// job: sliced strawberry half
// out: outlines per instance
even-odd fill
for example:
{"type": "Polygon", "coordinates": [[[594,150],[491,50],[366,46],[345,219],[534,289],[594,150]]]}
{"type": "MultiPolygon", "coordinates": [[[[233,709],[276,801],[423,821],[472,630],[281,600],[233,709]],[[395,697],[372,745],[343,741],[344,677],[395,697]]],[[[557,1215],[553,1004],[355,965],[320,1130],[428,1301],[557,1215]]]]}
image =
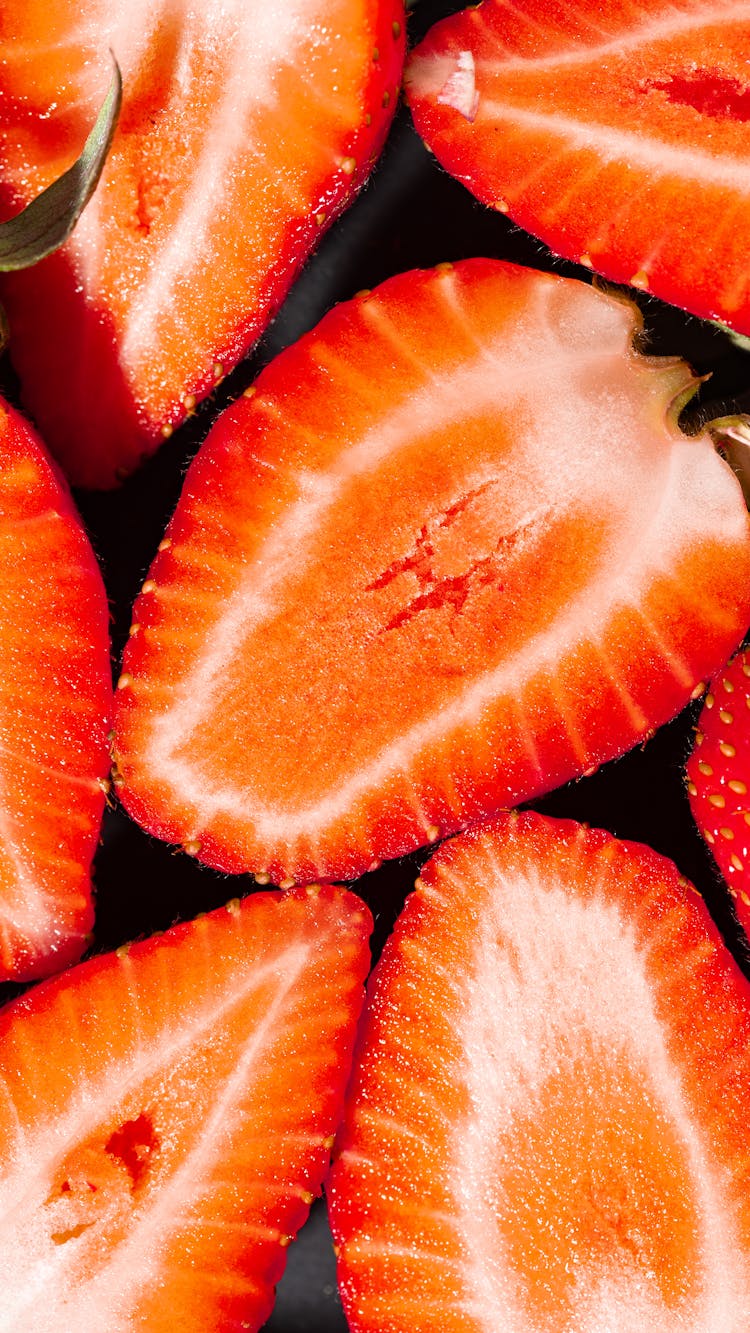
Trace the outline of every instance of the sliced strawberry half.
{"type": "Polygon", "coordinates": [[[7,278],[3,288],[11,324],[13,354],[27,404],[75,484],[109,487],[157,446],[242,355],[262,331],[324,227],[340,212],[370,170],[396,105],[404,45],[402,0],[286,0],[278,7],[259,0],[193,5],[181,0],[114,6],[106,0],[8,0],[0,29],[0,176],[6,216],[58,175],[78,154],[109,77],[107,50],[112,49],[122,68],[125,93],[119,128],[98,190],[65,249],[30,272],[7,278]]]}
{"type": "Polygon", "coordinates": [[[694,749],[687,764],[688,790],[691,808],[698,827],[709,846],[734,899],[737,914],[746,934],[750,937],[750,652],[741,652],[713,679],[699,718],[694,749]]]}
{"type": "Polygon", "coordinates": [[[682,706],[700,680],[730,654],[750,619],[750,530],[738,482],[705,436],[688,440],[677,427],[672,402],[691,381],[683,362],[645,360],[632,347],[634,311],[580,283],[482,259],[432,272],[405,274],[337,309],[262,374],[253,392],[224,413],[188,474],[183,495],[137,603],[118,694],[115,749],[122,800],[144,826],[220,868],[286,879],[348,878],[493,811],[551,788],[627,749],[682,706]]]}
{"type": "Polygon", "coordinates": [[[142,1328],[150,1333],[259,1328],[270,1311],[287,1248],[320,1188],[339,1118],[368,963],[369,912],[353,895],[330,889],[257,895],[144,942],[92,960],[32,992],[0,1013],[0,1220],[3,1317],[7,1328],[71,1333],[142,1328]]]}
{"type": "Polygon", "coordinates": [[[107,601],[97,562],[65,485],[36,436],[19,414],[0,402],[0,979],[29,980],[58,970],[81,957],[93,921],[90,869],[98,838],[105,797],[112,706],[107,601]]]}
{"type": "Polygon", "coordinates": [[[572,7],[543,0],[487,0],[436,25],[412,55],[406,75],[406,90],[417,128],[441,163],[482,199],[542,239],[558,254],[590,266],[609,278],[643,288],[700,316],[718,319],[750,333],[750,279],[744,238],[750,225],[750,80],[747,63],[750,19],[742,5],[701,0],[684,6],[656,0],[646,5],[585,0],[572,7]]]}
{"type": "Polygon", "coordinates": [[[343,1300],[352,1333],[533,1333],[556,1330],[672,1333],[679,1328],[744,1333],[750,1292],[750,1198],[746,1131],[750,1046],[750,987],[725,949],[700,898],[672,864],[643,846],[618,842],[606,833],[530,814],[512,815],[446,843],[427,865],[395,928],[372,982],[339,1147],[328,1190],[343,1300]]]}

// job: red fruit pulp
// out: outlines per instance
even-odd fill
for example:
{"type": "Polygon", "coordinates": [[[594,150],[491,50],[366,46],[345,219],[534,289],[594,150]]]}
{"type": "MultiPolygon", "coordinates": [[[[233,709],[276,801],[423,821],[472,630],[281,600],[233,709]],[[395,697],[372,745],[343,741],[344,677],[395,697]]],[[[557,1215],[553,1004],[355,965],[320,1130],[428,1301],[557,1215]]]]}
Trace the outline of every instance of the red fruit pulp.
{"type": "Polygon", "coordinates": [[[343,1300],[351,1333],[508,1333],[702,1330],[743,1333],[750,1294],[750,1215],[746,1143],[750,987],[727,953],[702,901],[671,863],[643,846],[618,842],[606,833],[528,813],[501,819],[446,843],[427,865],[372,978],[329,1198],[343,1300]]]}
{"type": "Polygon", "coordinates": [[[30,980],[58,970],[81,957],[93,922],[90,867],[97,845],[107,782],[112,703],[109,651],[109,608],[98,565],[66,486],[36,435],[19,414],[0,402],[0,979],[30,980]]]}
{"type": "Polygon", "coordinates": [[[10,317],[13,353],[27,405],[75,485],[111,487],[159,444],[259,336],[324,227],[341,211],[371,169],[396,105],[404,43],[401,0],[288,0],[273,6],[262,0],[212,1],[197,8],[182,0],[113,5],[104,0],[12,1],[3,7],[0,43],[0,178],[6,215],[61,173],[77,155],[106,88],[108,48],[123,68],[124,100],[119,127],[97,191],[63,250],[31,270],[7,277],[2,288],[10,317]]]}
{"type": "Polygon", "coordinates": [[[732,651],[750,618],[750,524],[738,484],[706,435],[688,440],[677,427],[671,405],[692,379],[684,363],[644,359],[632,347],[634,311],[581,283],[477,259],[438,272],[405,274],[336,310],[263,373],[252,394],[223,414],[190,470],[180,502],[136,606],[118,697],[116,755],[125,806],[154,834],[183,843],[211,865],[279,879],[347,878],[502,807],[542,792],[626,750],[685,703],[701,678],[732,651]]]}

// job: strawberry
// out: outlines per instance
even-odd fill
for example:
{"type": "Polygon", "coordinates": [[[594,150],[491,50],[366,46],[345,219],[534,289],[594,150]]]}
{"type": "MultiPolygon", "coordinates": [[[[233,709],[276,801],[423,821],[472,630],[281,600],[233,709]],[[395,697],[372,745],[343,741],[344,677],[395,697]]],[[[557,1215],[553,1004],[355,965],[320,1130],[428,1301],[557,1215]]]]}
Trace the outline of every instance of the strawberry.
{"type": "Polygon", "coordinates": [[[287,1249],[321,1185],[342,1103],[369,956],[366,941],[372,919],[361,901],[337,889],[253,896],[144,942],[99,956],[31,992],[0,1013],[1,1160],[0,1217],[4,1328],[42,1333],[91,1333],[92,1329],[204,1332],[210,1329],[258,1329],[268,1315],[287,1249]]]}
{"type": "Polygon", "coordinates": [[[746,934],[750,936],[750,765],[750,652],[741,652],[713,679],[699,718],[694,748],[687,764],[688,791],[691,808],[697,825],[709,846],[733,897],[737,914],[746,934]]]}
{"type": "Polygon", "coordinates": [[[352,1333],[518,1333],[543,1329],[589,1333],[689,1329],[745,1333],[750,1292],[750,1199],[747,1146],[747,1090],[750,1073],[750,987],[727,953],[701,899],[670,862],[638,843],[620,843],[606,833],[528,813],[509,816],[445,843],[423,871],[372,978],[338,1150],[328,1189],[343,1301],[352,1333]]]}
{"type": "Polygon", "coordinates": [[[750,31],[747,13],[731,0],[673,5],[663,0],[644,5],[584,0],[573,8],[543,0],[486,0],[436,25],[413,53],[404,81],[416,126],[441,163],[484,201],[542,239],[559,255],[586,265],[613,280],[634,285],[701,316],[723,321],[750,333],[750,283],[744,238],[750,218],[750,88],[746,60],[750,31]]]}
{"type": "Polygon", "coordinates": [[[575,281],[480,260],[398,277],[338,308],[264,371],[255,387],[221,417],[188,473],[182,497],[138,600],[118,691],[115,749],[120,793],[128,810],[147,828],[225,871],[253,871],[264,881],[353,878],[381,859],[397,856],[505,806],[541,793],[625,750],[684,705],[696,686],[736,646],[750,618],[750,530],[739,486],[707,435],[687,440],[676,426],[676,406],[691,380],[684,363],[643,359],[632,347],[634,310],[575,281]]]}
{"type": "Polygon", "coordinates": [[[99,835],[109,764],[108,732],[112,722],[107,601],[97,563],[67,489],[34,433],[18,413],[0,402],[0,979],[28,980],[51,973],[81,957],[92,922],[90,867],[99,835]]]}
{"type": "Polygon", "coordinates": [[[181,0],[160,0],[146,7],[77,0],[7,0],[0,35],[0,170],[6,214],[12,212],[71,162],[102,94],[108,47],[122,67],[125,93],[120,123],[99,189],[65,249],[29,273],[8,277],[2,285],[25,402],[75,484],[108,488],[157,447],[248,349],[265,326],[318,237],[363,182],[383,141],[397,98],[404,44],[402,0],[287,0],[277,8],[259,0],[192,6],[181,0]]]}

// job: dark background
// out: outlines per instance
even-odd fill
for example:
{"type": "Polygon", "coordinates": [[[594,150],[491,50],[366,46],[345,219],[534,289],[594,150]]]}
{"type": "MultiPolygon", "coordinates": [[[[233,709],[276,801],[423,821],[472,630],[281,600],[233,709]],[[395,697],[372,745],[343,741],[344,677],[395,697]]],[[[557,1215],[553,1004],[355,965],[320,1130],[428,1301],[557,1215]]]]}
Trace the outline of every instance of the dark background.
{"type": "MultiPolygon", "coordinates": [[[[76,495],[104,570],[112,607],[115,648],[118,655],[127,634],[132,604],[178,496],[186,465],[219,411],[250,382],[268,360],[310,327],[335,303],[400,271],[481,254],[588,277],[582,269],[554,260],[545,247],[498,214],[485,209],[439,168],[413,131],[407,110],[400,108],[383,159],[356,203],[327,235],[261,344],[157,456],[116,493],[76,495]]],[[[653,740],[624,758],[534,804],[549,813],[575,817],[624,837],[643,841],[672,858],[701,889],[738,960],[745,965],[742,942],[716,870],[693,825],[684,791],[683,767],[698,709],[698,704],[657,733],[653,740]]],[[[97,909],[95,952],[108,949],[221,904],[248,889],[247,880],[219,875],[148,837],[115,808],[106,815],[103,843],[96,863],[97,909]]],[[[323,1204],[318,1203],[290,1256],[267,1333],[345,1333],[346,1325],[336,1294],[334,1262],[323,1204]]],[[[720,332],[648,298],[640,298],[654,351],[682,355],[701,373],[713,372],[702,399],[723,401],[750,384],[749,357],[720,332]]],[[[380,948],[426,853],[391,864],[357,882],[357,890],[368,902],[376,918],[375,950],[380,948]]],[[[435,0],[420,0],[409,20],[412,45],[442,15],[462,6],[435,0]]]]}

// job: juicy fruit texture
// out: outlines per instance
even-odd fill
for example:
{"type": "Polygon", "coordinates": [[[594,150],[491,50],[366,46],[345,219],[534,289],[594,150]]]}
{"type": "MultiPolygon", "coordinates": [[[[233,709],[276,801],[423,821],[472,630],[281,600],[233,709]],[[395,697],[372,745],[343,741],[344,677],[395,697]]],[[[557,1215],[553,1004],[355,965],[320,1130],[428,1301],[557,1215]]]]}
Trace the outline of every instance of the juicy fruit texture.
{"type": "Polygon", "coordinates": [[[700,316],[719,319],[750,333],[750,283],[744,238],[750,222],[750,89],[746,57],[750,35],[750,17],[734,0],[691,0],[677,5],[658,0],[647,5],[584,0],[573,7],[542,0],[487,0],[436,25],[413,54],[404,79],[416,126],[441,163],[482,199],[542,239],[557,253],[593,268],[609,278],[643,288],[700,316]]]}
{"type": "Polygon", "coordinates": [[[28,406],[74,483],[105,488],[133,469],[242,356],[264,328],[319,235],[362,183],[383,140],[396,103],[403,55],[403,5],[397,0],[291,0],[277,6],[262,0],[212,0],[197,7],[181,0],[116,5],[103,1],[8,0],[0,22],[0,203],[8,216],[61,172],[77,156],[107,84],[109,47],[122,67],[125,95],[119,127],[99,188],[62,253],[3,283],[3,298],[10,315],[13,355],[28,406]]]}
{"type": "Polygon", "coordinates": [[[372,979],[328,1198],[344,1302],[351,1333],[600,1333],[607,1328],[623,1333],[741,1333],[746,1328],[750,1281],[750,1212],[746,1139],[750,1036],[750,989],[725,949],[701,900],[672,864],[641,845],[618,842],[606,833],[530,814],[512,815],[444,844],[422,873],[372,979]]]}
{"type": "Polygon", "coordinates": [[[93,920],[90,873],[104,807],[112,709],[107,600],[97,562],[66,487],[34,433],[22,417],[0,401],[0,980],[29,980],[58,970],[81,957],[93,920]]]}
{"type": "Polygon", "coordinates": [[[254,391],[223,414],[188,473],[181,500],[138,600],[116,701],[116,781],[127,809],[147,828],[222,869],[254,872],[277,881],[356,877],[378,859],[396,856],[503,807],[542,792],[627,749],[685,704],[697,682],[728,657],[750,619],[750,530],[739,486],[706,437],[685,439],[668,407],[690,379],[682,362],[654,363],[632,350],[633,310],[581,284],[485,259],[403,275],[337,309],[263,372],[254,391]]]}
{"type": "Polygon", "coordinates": [[[47,1333],[147,1328],[150,1333],[259,1328],[270,1311],[288,1243],[302,1224],[322,1181],[341,1108],[368,963],[369,912],[352,894],[329,890],[257,895],[147,941],[92,960],[30,993],[0,1014],[0,1271],[3,1294],[3,1329],[47,1333]]]}
{"type": "Polygon", "coordinates": [[[733,896],[737,914],[746,934],[750,935],[750,756],[750,652],[741,652],[713,680],[698,722],[695,746],[687,765],[688,791],[692,812],[699,829],[706,840],[733,896]]]}

